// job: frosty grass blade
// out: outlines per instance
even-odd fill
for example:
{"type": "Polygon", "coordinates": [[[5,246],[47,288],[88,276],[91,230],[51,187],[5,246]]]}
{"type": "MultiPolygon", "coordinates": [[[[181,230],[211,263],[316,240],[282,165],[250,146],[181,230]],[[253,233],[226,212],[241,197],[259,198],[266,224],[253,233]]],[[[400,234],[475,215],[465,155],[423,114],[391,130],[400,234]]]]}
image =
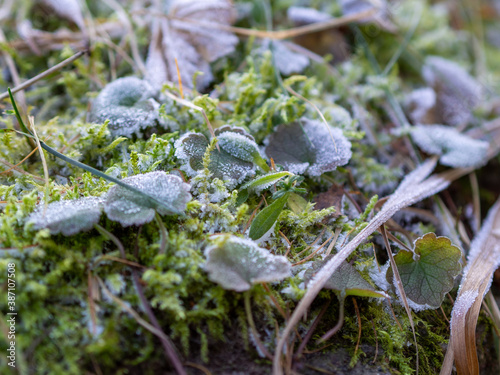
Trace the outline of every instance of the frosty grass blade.
{"type": "Polygon", "coordinates": [[[120,186],[113,186],[110,190],[108,194],[104,205],[104,209],[109,219],[120,222],[123,226],[138,225],[144,224],[153,220],[156,211],[161,215],[182,214],[186,208],[187,203],[191,200],[191,196],[189,192],[190,186],[182,181],[180,177],[173,175],[169,175],[164,172],[158,171],[126,178],[122,181],[136,188],[153,197],[164,204],[161,206],[154,204],[151,201],[120,186]]]}
{"type": "Polygon", "coordinates": [[[32,223],[35,229],[49,229],[51,234],[56,234],[61,233],[66,236],[70,236],[80,232],[90,230],[99,220],[102,213],[102,203],[103,199],[99,197],[87,197],[75,200],[64,200],[50,203],[45,211],[44,204],[40,204],[37,208],[28,218],[27,223],[32,223]]]}
{"type": "Polygon", "coordinates": [[[279,256],[273,255],[266,249],[259,247],[252,240],[244,239],[231,235],[223,235],[216,238],[216,243],[206,248],[205,253],[207,260],[205,268],[209,275],[209,279],[219,284],[225,289],[233,290],[239,292],[249,290],[254,283],[267,282],[278,281],[290,276],[291,272],[291,263],[283,256],[279,256]]]}

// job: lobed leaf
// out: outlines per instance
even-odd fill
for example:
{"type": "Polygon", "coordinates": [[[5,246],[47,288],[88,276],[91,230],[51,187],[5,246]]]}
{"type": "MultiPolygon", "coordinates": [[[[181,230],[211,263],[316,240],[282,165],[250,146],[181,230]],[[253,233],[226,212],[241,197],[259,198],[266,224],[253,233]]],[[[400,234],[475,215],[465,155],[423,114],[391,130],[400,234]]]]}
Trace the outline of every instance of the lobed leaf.
{"type": "Polygon", "coordinates": [[[281,164],[288,170],[293,173],[300,174],[307,174],[311,176],[320,176],[322,173],[335,170],[339,166],[347,164],[352,155],[351,148],[351,144],[343,134],[341,129],[337,128],[333,128],[327,129],[325,124],[315,120],[302,119],[297,122],[280,125],[275,133],[270,136],[268,145],[265,151],[268,157],[273,158],[275,162],[281,164]]]}
{"type": "Polygon", "coordinates": [[[444,165],[458,168],[473,167],[475,168],[484,165],[488,160],[487,155],[489,146],[488,142],[474,139],[458,132],[456,129],[441,125],[418,125],[412,128],[411,135],[415,143],[424,151],[430,154],[440,155],[440,162],[444,165]]]}
{"type": "Polygon", "coordinates": [[[28,217],[27,222],[33,224],[35,229],[49,229],[51,234],[56,234],[61,233],[66,236],[70,236],[83,231],[87,231],[93,228],[94,224],[98,223],[102,213],[102,205],[103,199],[99,197],[87,197],[75,200],[64,200],[50,203],[45,209],[44,204],[39,204],[37,209],[28,217]]]}
{"type": "Polygon", "coordinates": [[[120,78],[110,83],[104,88],[93,102],[89,121],[101,123],[109,119],[108,128],[114,137],[123,136],[130,137],[135,134],[140,135],[143,130],[147,128],[159,125],[159,105],[153,98],[154,90],[146,81],[133,77],[120,78]]]}
{"type": "MultiPolygon", "coordinates": [[[[407,298],[413,302],[410,306],[414,309],[438,308],[441,304],[445,294],[449,292],[453,287],[455,279],[462,269],[461,262],[462,253],[461,249],[453,245],[447,237],[438,237],[433,233],[428,233],[415,241],[413,252],[404,250],[400,250],[394,257],[407,298]]],[[[393,276],[392,268],[389,268],[386,277],[389,282],[392,282],[393,276]]]]}
{"type": "Polygon", "coordinates": [[[164,172],[157,171],[130,177],[123,179],[124,182],[151,196],[163,204],[159,205],[144,197],[120,186],[113,186],[109,191],[104,205],[104,209],[109,219],[120,222],[123,226],[140,225],[147,223],[153,220],[156,211],[162,215],[182,214],[186,208],[187,203],[191,200],[191,196],[189,192],[190,186],[182,181],[180,177],[173,175],[169,175],[164,172]]]}
{"type": "Polygon", "coordinates": [[[257,246],[252,240],[244,239],[231,235],[222,235],[217,238],[215,244],[206,248],[205,253],[207,260],[205,268],[209,275],[209,279],[219,284],[225,289],[233,290],[240,292],[250,289],[252,285],[256,283],[278,281],[290,276],[291,270],[291,263],[283,256],[272,255],[268,250],[257,246]]]}

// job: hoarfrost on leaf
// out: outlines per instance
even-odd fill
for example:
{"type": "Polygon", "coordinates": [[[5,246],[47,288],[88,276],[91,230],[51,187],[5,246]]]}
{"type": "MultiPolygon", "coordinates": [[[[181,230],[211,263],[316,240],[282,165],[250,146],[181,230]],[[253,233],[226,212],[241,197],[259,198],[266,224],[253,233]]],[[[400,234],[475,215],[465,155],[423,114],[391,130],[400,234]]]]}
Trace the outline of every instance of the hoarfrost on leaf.
{"type": "MultiPolygon", "coordinates": [[[[227,185],[232,188],[245,179],[248,175],[253,175],[255,171],[255,167],[254,163],[261,165],[263,160],[254,139],[241,128],[235,127],[223,126],[215,131],[220,148],[220,150],[214,149],[210,154],[210,162],[208,168],[212,174],[212,177],[226,181],[227,185]]],[[[190,176],[194,176],[203,170],[203,158],[209,143],[208,139],[202,134],[189,132],[175,142],[176,151],[175,154],[183,163],[182,169],[190,176]]]]}
{"type": "Polygon", "coordinates": [[[472,116],[472,110],[483,100],[484,91],[480,83],[472,77],[460,66],[454,62],[441,57],[431,56],[426,58],[425,63],[422,69],[422,74],[427,84],[433,87],[437,94],[437,110],[441,118],[437,119],[446,124],[456,126],[468,123],[472,116]]]}
{"type": "Polygon", "coordinates": [[[441,125],[418,125],[412,128],[411,135],[413,140],[422,150],[430,154],[440,155],[440,162],[444,165],[457,168],[464,167],[478,167],[484,165],[487,161],[488,142],[474,139],[460,133],[453,128],[441,125]]]}
{"type": "Polygon", "coordinates": [[[291,276],[291,263],[283,256],[277,256],[272,254],[267,250],[258,246],[252,241],[247,239],[243,239],[232,235],[217,236],[215,244],[206,248],[205,253],[207,260],[205,268],[209,275],[209,279],[219,284],[225,289],[233,290],[239,292],[245,291],[250,289],[252,285],[256,283],[278,281],[291,276]]]}
{"type": "Polygon", "coordinates": [[[159,115],[158,111],[160,106],[153,98],[154,92],[153,88],[145,81],[134,77],[124,77],[116,80],[110,83],[104,88],[93,102],[90,117],[90,121],[100,123],[109,120],[108,128],[114,137],[123,136],[130,137],[135,134],[139,136],[144,129],[155,126],[159,124],[159,115]]]}
{"type": "Polygon", "coordinates": [[[191,196],[189,192],[190,186],[182,181],[180,177],[173,175],[169,175],[164,172],[158,171],[130,177],[124,179],[123,182],[128,184],[151,196],[162,203],[163,205],[156,204],[150,200],[118,185],[113,186],[109,191],[104,205],[104,209],[109,219],[120,222],[123,226],[140,225],[147,223],[153,220],[156,211],[161,215],[182,214],[186,208],[187,203],[191,200],[191,196]]]}
{"type": "MultiPolygon", "coordinates": [[[[447,237],[438,237],[433,233],[428,233],[415,241],[413,251],[400,250],[394,257],[407,298],[417,305],[424,306],[428,305],[428,308],[438,308],[441,304],[445,295],[453,288],[454,280],[458,275],[462,269],[461,262],[462,253],[461,249],[453,245],[447,237]]],[[[389,268],[386,275],[388,281],[393,282],[393,270],[389,268]]]]}
{"type": "Polygon", "coordinates": [[[406,98],[405,101],[405,105],[409,111],[409,115],[412,121],[417,124],[431,124],[436,122],[434,116],[434,110],[437,100],[436,93],[433,89],[429,87],[413,90],[406,98]]]}
{"type": "MultiPolygon", "coordinates": [[[[360,274],[352,265],[344,261],[327,281],[322,288],[338,291],[336,292],[345,293],[345,296],[352,295],[363,297],[387,298],[387,296],[384,292],[378,291],[367,281],[360,274]]],[[[314,276],[334,255],[329,255],[324,259],[319,261],[313,262],[312,267],[307,270],[304,275],[304,278],[307,284],[314,276]]]]}
{"type": "Polygon", "coordinates": [[[294,23],[300,25],[304,25],[313,23],[322,22],[326,21],[332,18],[332,16],[326,13],[315,10],[317,9],[306,7],[292,6],[287,9],[287,18],[294,23]]]}
{"type": "Polygon", "coordinates": [[[35,229],[39,230],[45,228],[49,229],[51,234],[56,234],[61,233],[66,236],[70,236],[80,232],[90,230],[99,220],[102,213],[102,198],[98,197],[86,197],[75,200],[64,200],[50,203],[45,210],[44,203],[39,204],[37,209],[28,217],[27,223],[33,223],[35,229]]]}
{"type": "Polygon", "coordinates": [[[268,157],[273,158],[275,162],[282,165],[291,172],[297,174],[306,174],[312,176],[320,176],[322,173],[335,170],[339,166],[347,164],[352,155],[351,148],[351,144],[343,134],[341,129],[331,127],[327,129],[325,123],[315,120],[302,119],[297,122],[280,125],[275,133],[271,134],[268,145],[265,151],[268,157]]]}
{"type": "Polygon", "coordinates": [[[281,74],[286,75],[291,75],[295,73],[300,73],[309,66],[309,58],[302,54],[292,51],[289,47],[289,42],[273,41],[267,41],[263,43],[263,50],[267,50],[271,48],[273,52],[273,56],[274,62],[281,74]]]}
{"type": "Polygon", "coordinates": [[[147,80],[155,87],[160,87],[166,81],[177,81],[177,73],[175,59],[177,59],[183,84],[188,87],[192,88],[193,77],[196,72],[200,71],[204,74],[197,77],[196,85],[197,89],[204,89],[213,79],[209,63],[234,51],[238,38],[230,32],[221,30],[219,26],[230,26],[235,20],[235,10],[231,0],[172,0],[166,2],[168,18],[158,18],[153,21],[153,27],[152,38],[146,62],[147,80]]]}

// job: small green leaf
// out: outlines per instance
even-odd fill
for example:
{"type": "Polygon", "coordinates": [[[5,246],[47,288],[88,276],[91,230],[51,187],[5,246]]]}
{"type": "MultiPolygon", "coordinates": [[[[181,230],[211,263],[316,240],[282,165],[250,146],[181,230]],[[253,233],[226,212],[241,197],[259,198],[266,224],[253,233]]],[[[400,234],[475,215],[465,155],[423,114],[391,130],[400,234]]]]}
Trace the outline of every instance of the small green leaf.
{"type": "Polygon", "coordinates": [[[254,191],[258,194],[263,190],[268,188],[283,178],[287,176],[294,176],[291,172],[283,171],[281,172],[276,172],[267,174],[250,181],[242,186],[241,189],[248,189],[254,191]]]}
{"type": "Polygon", "coordinates": [[[306,210],[308,201],[304,199],[304,198],[297,194],[292,192],[289,197],[287,203],[290,209],[296,214],[302,213],[306,210]]]}
{"type": "MultiPolygon", "coordinates": [[[[462,256],[462,251],[458,247],[453,245],[448,237],[438,237],[433,233],[428,233],[415,241],[413,252],[401,250],[394,257],[407,298],[419,306],[415,308],[438,308],[441,304],[445,294],[453,288],[454,280],[458,275],[462,268],[460,261],[462,256]]],[[[389,268],[386,277],[389,282],[393,282],[393,271],[389,268]]]]}
{"type": "MultiPolygon", "coordinates": [[[[331,277],[327,281],[324,286],[324,288],[336,291],[346,296],[350,295],[364,297],[385,298],[388,296],[383,292],[376,291],[372,285],[366,281],[356,269],[350,264],[346,262],[343,262],[331,277]]],[[[307,284],[314,276],[333,255],[329,255],[324,259],[313,263],[312,267],[305,272],[304,277],[307,284]]]]}
{"type": "Polygon", "coordinates": [[[240,292],[250,289],[251,285],[260,282],[268,282],[281,280],[290,276],[291,266],[290,262],[283,256],[272,255],[269,251],[256,245],[252,240],[244,239],[231,235],[222,235],[216,237],[216,243],[205,250],[207,261],[205,268],[209,275],[209,279],[219,284],[225,289],[234,290],[240,292]]]}
{"type": "Polygon", "coordinates": [[[254,240],[257,240],[264,236],[272,227],[278,218],[284,207],[289,197],[289,193],[288,193],[277,199],[270,205],[265,208],[261,211],[257,215],[253,221],[250,228],[249,237],[254,240]]]}

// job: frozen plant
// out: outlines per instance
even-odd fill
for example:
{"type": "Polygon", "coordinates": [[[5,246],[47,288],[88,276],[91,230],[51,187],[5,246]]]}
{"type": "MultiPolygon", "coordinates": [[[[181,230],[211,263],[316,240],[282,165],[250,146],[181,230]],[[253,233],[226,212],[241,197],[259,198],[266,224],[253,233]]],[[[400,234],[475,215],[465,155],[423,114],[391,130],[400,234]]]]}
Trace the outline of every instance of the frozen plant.
{"type": "Polygon", "coordinates": [[[130,137],[135,134],[140,136],[143,130],[147,128],[159,125],[159,103],[153,98],[154,94],[154,90],[146,81],[133,77],[124,77],[116,80],[110,83],[104,88],[93,102],[89,121],[101,123],[109,119],[108,128],[114,137],[123,136],[130,137]]]}
{"type": "Polygon", "coordinates": [[[104,204],[104,210],[110,220],[121,222],[122,226],[141,225],[150,222],[154,219],[156,211],[161,215],[171,215],[183,213],[186,208],[187,203],[191,200],[190,186],[182,181],[180,177],[173,175],[169,175],[162,171],[157,171],[125,178],[123,182],[128,184],[156,199],[161,205],[146,197],[133,192],[118,185],[113,186],[109,191],[104,204]]]}
{"type": "MultiPolygon", "coordinates": [[[[210,152],[210,161],[208,168],[211,173],[213,178],[217,178],[225,181],[228,187],[232,188],[241,182],[247,177],[255,173],[255,163],[267,170],[267,165],[261,156],[257,145],[252,136],[247,133],[244,129],[237,127],[224,126],[215,130],[215,132],[220,150],[215,149],[210,152]]],[[[175,155],[181,160],[182,164],[181,169],[185,171],[189,176],[195,176],[204,169],[203,162],[203,158],[209,145],[209,141],[203,134],[188,132],[175,143],[176,150],[175,155]]]]}
{"type": "Polygon", "coordinates": [[[50,203],[47,207],[42,203],[38,205],[37,209],[28,217],[27,224],[33,224],[33,227],[38,230],[43,229],[49,229],[51,234],[56,234],[61,233],[66,236],[70,236],[83,231],[87,231],[93,228],[98,222],[102,213],[102,203],[103,199],[99,197],[86,197],[75,200],[64,200],[50,203]]]}
{"type": "Polygon", "coordinates": [[[264,282],[278,281],[290,276],[291,270],[291,263],[283,256],[279,256],[273,255],[266,249],[259,247],[252,240],[244,239],[231,235],[222,235],[216,237],[215,244],[206,248],[205,253],[207,260],[205,268],[209,274],[209,278],[220,285],[225,289],[233,290],[239,292],[245,291],[250,289],[252,284],[264,282]]]}
{"type": "Polygon", "coordinates": [[[411,135],[414,142],[424,151],[430,154],[440,155],[440,162],[444,165],[457,168],[462,167],[472,167],[476,168],[482,166],[487,162],[488,142],[474,139],[458,132],[456,129],[441,125],[418,125],[412,128],[411,135]]]}
{"type": "Polygon", "coordinates": [[[352,155],[351,148],[351,144],[343,134],[341,129],[331,127],[320,121],[302,118],[298,121],[290,124],[283,124],[278,127],[277,131],[270,136],[268,144],[265,150],[268,157],[273,158],[275,162],[282,165],[289,171],[296,174],[306,174],[310,176],[319,176],[323,173],[335,170],[339,166],[347,164],[352,155]]]}

